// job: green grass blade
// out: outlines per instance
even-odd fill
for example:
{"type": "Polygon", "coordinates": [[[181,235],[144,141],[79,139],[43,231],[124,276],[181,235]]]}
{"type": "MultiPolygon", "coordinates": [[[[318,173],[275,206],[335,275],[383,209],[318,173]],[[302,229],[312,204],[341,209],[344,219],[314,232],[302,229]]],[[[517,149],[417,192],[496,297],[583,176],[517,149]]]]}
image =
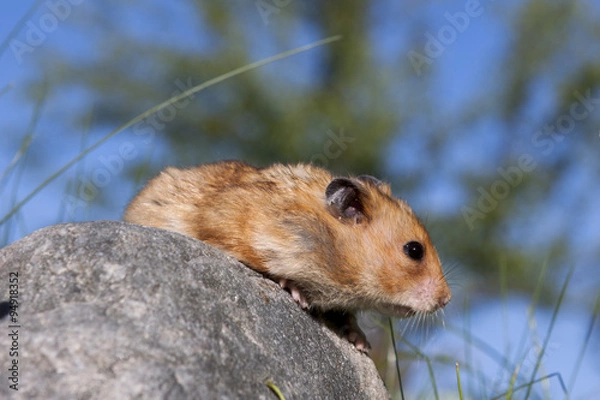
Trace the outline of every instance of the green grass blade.
{"type": "Polygon", "coordinates": [[[398,356],[398,352],[395,335],[395,331],[393,325],[392,318],[388,316],[389,327],[391,336],[392,344],[394,350],[395,360],[395,365],[396,367],[399,386],[400,393],[401,395],[401,399],[403,400],[405,399],[403,391],[403,387],[402,382],[398,356]]]}
{"type": "Polygon", "coordinates": [[[2,186],[3,181],[7,178],[10,173],[17,165],[27,152],[33,140],[33,135],[31,132],[27,132],[24,137],[20,147],[15,154],[9,164],[0,175],[0,193],[3,191],[2,186]]]}
{"type": "Polygon", "coordinates": [[[285,400],[285,398],[282,392],[281,391],[272,381],[269,380],[265,382],[265,384],[278,398],[278,400],[285,400]]]}
{"type": "Polygon", "coordinates": [[[458,389],[459,397],[460,400],[463,400],[464,399],[463,394],[461,381],[460,374],[459,364],[457,361],[456,366],[457,385],[458,389]]]}
{"type": "MultiPolygon", "coordinates": [[[[544,355],[552,333],[560,307],[574,271],[574,264],[569,270],[566,278],[560,293],[557,303],[555,307],[551,318],[549,327],[541,349],[538,355],[535,366],[531,375],[530,383],[535,383],[535,377],[541,365],[541,362],[544,355]]],[[[532,385],[529,385],[525,396],[525,400],[526,400],[530,397],[532,385]]]]}
{"type": "Polygon", "coordinates": [[[47,81],[44,81],[42,93],[36,102],[31,119],[26,131],[21,145],[13,157],[9,164],[0,175],[0,194],[2,191],[2,183],[19,162],[27,153],[33,140],[35,131],[39,121],[48,90],[48,85],[47,81]]]}
{"type": "Polygon", "coordinates": [[[508,400],[512,399],[512,396],[515,389],[515,384],[519,374],[520,366],[519,364],[514,371],[511,377],[511,378],[508,391],[506,393],[505,400],[508,400]]]}
{"type": "MultiPolygon", "coordinates": [[[[72,196],[76,197],[79,190],[79,186],[78,182],[84,180],[85,166],[85,161],[79,163],[75,169],[73,178],[68,180],[65,189],[65,193],[71,193],[72,196]]],[[[83,127],[80,144],[80,151],[84,151],[87,145],[93,119],[94,113],[92,109],[87,115],[83,123],[83,127]]],[[[63,201],[61,203],[60,209],[57,215],[57,223],[64,222],[72,222],[74,215],[68,215],[72,218],[67,219],[68,210],[67,202],[63,201]]]]}
{"type": "MultiPolygon", "coordinates": [[[[527,318],[523,327],[518,346],[516,347],[515,358],[521,358],[521,361],[515,366],[508,366],[511,368],[507,368],[511,373],[511,379],[512,379],[514,371],[519,371],[522,363],[527,359],[528,353],[530,348],[527,344],[530,337],[533,342],[539,343],[539,339],[535,333],[535,327],[536,323],[535,316],[535,311],[539,302],[541,297],[545,279],[549,264],[548,259],[542,264],[542,268],[539,274],[534,291],[532,295],[530,304],[527,310],[527,318]]],[[[520,376],[516,375],[515,379],[518,380],[520,376]]]]}
{"type": "Polygon", "coordinates": [[[531,382],[515,387],[513,387],[514,382],[518,374],[518,370],[516,370],[511,381],[511,385],[508,391],[497,396],[491,398],[491,400],[497,400],[503,397],[508,400],[512,398],[513,394],[518,391],[525,388],[530,388],[534,385],[540,382],[553,378],[557,379],[565,397],[565,399],[569,399],[569,394],[561,374],[557,372],[539,378],[531,382]]]}
{"type": "Polygon", "coordinates": [[[0,91],[0,97],[4,96],[7,93],[15,86],[11,83],[7,83],[0,91]]]}
{"type": "Polygon", "coordinates": [[[600,311],[600,294],[598,294],[590,320],[585,338],[575,364],[569,384],[568,388],[570,393],[573,391],[576,379],[589,343],[598,314],[600,311]]]}
{"type": "Polygon", "coordinates": [[[14,39],[14,38],[22,29],[25,24],[32,16],[36,12],[38,7],[43,3],[43,0],[37,0],[28,10],[13,28],[5,39],[0,45],[0,55],[4,53],[4,52],[8,46],[9,42],[14,39]]]}
{"type": "Polygon", "coordinates": [[[482,339],[476,336],[471,332],[465,328],[458,328],[451,324],[447,325],[448,331],[468,341],[471,346],[481,351],[501,366],[507,366],[511,372],[516,367],[508,358],[482,339]]]}
{"type": "MultiPolygon", "coordinates": [[[[13,208],[17,202],[17,197],[18,189],[21,183],[26,164],[26,160],[29,150],[34,138],[34,133],[37,127],[46,98],[48,86],[44,81],[42,94],[38,98],[30,121],[24,136],[22,144],[7,167],[0,175],[0,196],[4,190],[2,186],[8,182],[8,177],[14,169],[15,173],[13,187],[9,195],[4,197],[10,196],[10,204],[13,208]]],[[[11,229],[10,223],[4,226],[4,234],[0,241],[0,247],[7,244],[9,240],[11,229]]]]}
{"type": "Polygon", "coordinates": [[[409,342],[403,337],[401,337],[401,341],[409,347],[411,351],[426,363],[430,380],[432,385],[434,397],[437,400],[439,400],[439,395],[436,381],[435,376],[430,358],[424,354],[415,346],[409,342]]]}

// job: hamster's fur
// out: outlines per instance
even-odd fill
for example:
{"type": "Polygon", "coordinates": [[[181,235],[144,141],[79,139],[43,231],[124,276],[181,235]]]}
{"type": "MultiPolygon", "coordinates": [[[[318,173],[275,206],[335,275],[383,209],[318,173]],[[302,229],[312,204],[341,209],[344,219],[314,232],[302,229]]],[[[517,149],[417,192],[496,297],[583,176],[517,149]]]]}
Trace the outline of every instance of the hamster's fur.
{"type": "Polygon", "coordinates": [[[324,311],[337,310],[351,313],[360,309],[372,309],[391,316],[404,317],[419,313],[431,313],[443,307],[450,301],[451,295],[439,258],[426,230],[406,202],[392,196],[390,186],[370,176],[335,177],[325,170],[308,164],[288,165],[277,164],[261,169],[236,161],[227,161],[185,169],[167,168],[148,183],[127,207],[124,218],[128,222],[175,231],[206,242],[226,252],[251,268],[268,276],[287,288],[301,305],[324,311]]]}

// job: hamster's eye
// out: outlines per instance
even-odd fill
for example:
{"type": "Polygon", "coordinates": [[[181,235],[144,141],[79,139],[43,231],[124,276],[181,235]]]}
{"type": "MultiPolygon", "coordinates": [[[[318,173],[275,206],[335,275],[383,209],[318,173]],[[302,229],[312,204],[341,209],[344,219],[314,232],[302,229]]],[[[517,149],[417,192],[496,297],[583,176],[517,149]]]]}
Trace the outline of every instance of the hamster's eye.
{"type": "Polygon", "coordinates": [[[424,249],[420,242],[412,241],[404,245],[403,249],[405,254],[410,258],[416,261],[420,261],[423,257],[424,253],[424,249]]]}

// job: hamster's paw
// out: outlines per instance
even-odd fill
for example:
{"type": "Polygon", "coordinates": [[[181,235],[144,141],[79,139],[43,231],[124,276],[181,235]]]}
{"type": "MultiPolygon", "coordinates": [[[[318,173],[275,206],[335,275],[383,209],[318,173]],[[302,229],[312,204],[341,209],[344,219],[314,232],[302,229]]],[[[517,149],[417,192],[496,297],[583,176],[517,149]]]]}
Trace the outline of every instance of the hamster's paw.
{"type": "Polygon", "coordinates": [[[356,349],[363,353],[368,354],[371,347],[365,335],[358,325],[355,315],[350,312],[335,310],[328,310],[330,311],[321,312],[320,315],[324,323],[338,335],[354,345],[356,349]]]}
{"type": "Polygon", "coordinates": [[[366,354],[370,353],[369,352],[371,347],[364,333],[360,330],[356,331],[350,331],[345,337],[348,341],[354,345],[356,349],[366,354]]]}
{"type": "Polygon", "coordinates": [[[366,354],[368,354],[371,347],[364,333],[360,328],[357,323],[356,318],[353,314],[347,313],[347,319],[346,324],[341,327],[341,331],[344,338],[354,345],[356,349],[366,354]]]}
{"type": "Polygon", "coordinates": [[[286,279],[280,279],[278,282],[281,288],[289,292],[292,297],[296,303],[300,305],[302,309],[308,309],[309,305],[307,300],[297,286],[293,282],[286,279]]]}

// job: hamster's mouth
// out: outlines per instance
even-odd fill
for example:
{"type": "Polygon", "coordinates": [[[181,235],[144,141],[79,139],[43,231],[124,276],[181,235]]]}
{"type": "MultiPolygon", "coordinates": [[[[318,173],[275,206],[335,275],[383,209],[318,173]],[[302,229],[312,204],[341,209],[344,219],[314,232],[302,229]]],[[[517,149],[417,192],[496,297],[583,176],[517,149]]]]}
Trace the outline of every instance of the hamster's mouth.
{"type": "Polygon", "coordinates": [[[404,318],[411,317],[417,313],[411,307],[400,305],[383,305],[379,307],[379,311],[383,314],[399,318],[404,318]]]}

